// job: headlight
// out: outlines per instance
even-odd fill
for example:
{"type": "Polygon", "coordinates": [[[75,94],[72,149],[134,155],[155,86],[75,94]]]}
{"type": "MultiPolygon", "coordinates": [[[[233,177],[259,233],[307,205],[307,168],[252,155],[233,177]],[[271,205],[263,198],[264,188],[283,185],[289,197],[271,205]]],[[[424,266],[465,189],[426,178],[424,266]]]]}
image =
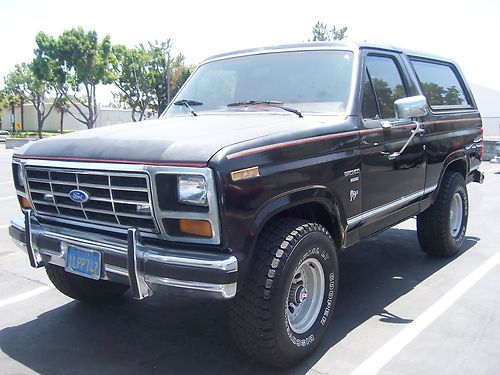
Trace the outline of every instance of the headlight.
{"type": "Polygon", "coordinates": [[[178,177],[177,185],[178,195],[178,199],[180,203],[204,206],[208,205],[207,193],[208,189],[206,180],[203,176],[191,175],[182,175],[178,177]]]}
{"type": "Polygon", "coordinates": [[[18,163],[12,163],[12,176],[13,180],[16,190],[24,192],[25,190],[25,185],[22,166],[18,163]]]}
{"type": "Polygon", "coordinates": [[[20,165],[17,169],[17,178],[19,186],[23,188],[25,187],[24,182],[23,170],[21,166],[20,165]]]}

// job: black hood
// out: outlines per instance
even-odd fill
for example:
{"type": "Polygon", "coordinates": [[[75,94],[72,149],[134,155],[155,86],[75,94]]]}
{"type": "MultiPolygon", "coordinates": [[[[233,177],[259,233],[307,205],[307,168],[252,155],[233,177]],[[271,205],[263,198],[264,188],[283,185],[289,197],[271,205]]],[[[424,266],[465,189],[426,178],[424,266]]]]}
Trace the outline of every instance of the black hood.
{"type": "Polygon", "coordinates": [[[225,147],[245,141],[279,133],[287,133],[320,125],[314,117],[302,118],[287,114],[239,113],[235,115],[231,114],[211,114],[196,116],[163,118],[155,120],[110,126],[53,137],[34,142],[18,151],[15,155],[37,158],[54,158],[74,160],[126,161],[152,163],[199,163],[206,164],[215,153],[225,147]]]}

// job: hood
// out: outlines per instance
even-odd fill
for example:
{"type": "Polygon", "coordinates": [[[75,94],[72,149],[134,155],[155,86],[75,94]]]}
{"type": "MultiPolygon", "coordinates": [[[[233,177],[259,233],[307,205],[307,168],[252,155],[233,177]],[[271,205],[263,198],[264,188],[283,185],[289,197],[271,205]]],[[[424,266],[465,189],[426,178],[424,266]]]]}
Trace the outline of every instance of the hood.
{"type": "Polygon", "coordinates": [[[146,163],[181,163],[187,165],[206,164],[215,153],[225,147],[241,142],[283,132],[288,133],[320,125],[322,117],[307,117],[301,118],[288,114],[271,114],[242,113],[238,114],[208,114],[197,116],[169,117],[137,123],[132,123],[109,126],[48,138],[34,142],[19,150],[16,155],[29,158],[42,158],[68,160],[86,160],[146,163]]]}

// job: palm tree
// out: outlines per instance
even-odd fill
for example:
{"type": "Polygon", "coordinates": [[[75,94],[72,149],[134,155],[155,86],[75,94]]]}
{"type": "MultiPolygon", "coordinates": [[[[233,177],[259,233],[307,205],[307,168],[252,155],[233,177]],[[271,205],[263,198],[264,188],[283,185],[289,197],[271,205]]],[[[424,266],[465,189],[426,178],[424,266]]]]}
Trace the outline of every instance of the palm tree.
{"type": "Polygon", "coordinates": [[[61,135],[63,133],[64,121],[64,114],[68,111],[70,103],[69,102],[67,98],[63,96],[58,96],[54,101],[54,103],[55,109],[59,111],[60,115],[60,131],[61,135]]]}

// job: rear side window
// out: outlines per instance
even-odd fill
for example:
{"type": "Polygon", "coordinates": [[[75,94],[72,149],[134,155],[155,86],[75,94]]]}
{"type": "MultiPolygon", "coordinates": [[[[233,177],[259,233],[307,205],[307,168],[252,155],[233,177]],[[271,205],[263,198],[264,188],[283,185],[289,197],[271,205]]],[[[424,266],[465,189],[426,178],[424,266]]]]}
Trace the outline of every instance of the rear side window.
{"type": "Polygon", "coordinates": [[[470,106],[462,84],[459,79],[454,69],[450,65],[418,60],[412,60],[412,64],[419,79],[430,106],[440,108],[453,107],[457,106],[462,107],[470,106]]]}

